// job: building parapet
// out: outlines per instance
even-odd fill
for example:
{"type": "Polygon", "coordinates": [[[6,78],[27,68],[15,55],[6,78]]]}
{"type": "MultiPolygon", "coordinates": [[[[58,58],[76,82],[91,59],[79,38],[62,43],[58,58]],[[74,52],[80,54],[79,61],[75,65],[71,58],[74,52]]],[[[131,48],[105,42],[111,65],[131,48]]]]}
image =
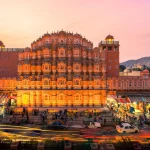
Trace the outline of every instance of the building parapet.
{"type": "Polygon", "coordinates": [[[105,44],[113,44],[118,45],[119,43],[119,41],[102,41],[98,44],[100,45],[105,44]]]}
{"type": "Polygon", "coordinates": [[[24,48],[0,48],[0,51],[7,52],[20,52],[24,51],[24,48]]]}

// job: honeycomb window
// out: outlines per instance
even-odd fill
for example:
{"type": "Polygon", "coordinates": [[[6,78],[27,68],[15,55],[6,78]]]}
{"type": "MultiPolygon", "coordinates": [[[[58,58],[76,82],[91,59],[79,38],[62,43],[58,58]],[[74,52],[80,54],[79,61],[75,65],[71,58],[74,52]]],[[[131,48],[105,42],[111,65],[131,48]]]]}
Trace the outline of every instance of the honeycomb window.
{"type": "Polygon", "coordinates": [[[46,70],[48,70],[48,66],[46,64],[45,69],[46,70]]]}

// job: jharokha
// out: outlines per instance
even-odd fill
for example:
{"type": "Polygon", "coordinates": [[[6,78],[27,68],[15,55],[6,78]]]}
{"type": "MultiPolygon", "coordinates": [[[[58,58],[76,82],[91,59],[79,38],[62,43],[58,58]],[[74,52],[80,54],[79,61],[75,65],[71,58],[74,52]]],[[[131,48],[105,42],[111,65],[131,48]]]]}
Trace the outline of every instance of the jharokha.
{"type": "MultiPolygon", "coordinates": [[[[130,80],[130,76],[126,81],[124,77],[119,77],[119,41],[115,41],[113,36],[109,35],[104,40],[99,43],[98,47],[93,48],[93,44],[88,40],[84,38],[79,34],[75,34],[63,31],[59,31],[61,32],[51,34],[47,33],[32,43],[31,44],[31,48],[26,48],[18,52],[18,67],[18,76],[14,81],[15,91],[17,94],[17,108],[26,107],[36,107],[38,108],[45,107],[49,108],[54,107],[65,107],[63,108],[72,107],[100,107],[106,105],[106,98],[107,94],[116,89],[115,85],[119,82],[124,85],[124,81],[127,85],[127,80],[130,80]],[[117,81],[115,84],[112,82],[117,81]]],[[[142,78],[141,76],[137,78],[143,83],[143,80],[147,82],[146,78],[142,78]]],[[[143,73],[143,76],[148,75],[149,79],[149,73],[143,73]]],[[[131,80],[134,81],[133,77],[131,80]]]]}
{"type": "Polygon", "coordinates": [[[113,36],[107,36],[108,45],[106,41],[100,43],[99,48],[93,48],[93,44],[89,41],[78,34],[73,34],[62,31],[58,33],[46,34],[41,38],[31,44],[31,48],[26,48],[23,52],[19,53],[18,75],[19,75],[17,86],[17,106],[35,106],[39,107],[43,106],[45,107],[62,106],[66,107],[67,106],[97,106],[106,105],[106,92],[103,80],[105,76],[106,71],[104,58],[108,49],[112,52],[108,57],[116,57],[117,60],[113,69],[112,76],[118,76],[119,70],[119,43],[113,41],[113,36]],[[111,48],[109,45],[111,42],[111,48]]]}

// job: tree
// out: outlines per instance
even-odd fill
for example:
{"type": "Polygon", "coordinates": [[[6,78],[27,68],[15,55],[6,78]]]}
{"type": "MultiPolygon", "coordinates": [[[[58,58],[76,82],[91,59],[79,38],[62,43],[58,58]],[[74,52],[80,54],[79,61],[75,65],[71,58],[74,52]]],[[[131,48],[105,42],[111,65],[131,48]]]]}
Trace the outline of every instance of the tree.
{"type": "Polygon", "coordinates": [[[138,68],[134,68],[131,70],[138,71],[142,71],[142,69],[138,68]]]}
{"type": "Polygon", "coordinates": [[[146,69],[150,71],[150,67],[149,67],[146,69]]]}
{"type": "Polygon", "coordinates": [[[126,68],[126,66],[122,65],[120,65],[120,72],[123,72],[126,68]]]}
{"type": "Polygon", "coordinates": [[[143,65],[143,70],[146,69],[147,69],[149,68],[145,65],[143,65]]]}

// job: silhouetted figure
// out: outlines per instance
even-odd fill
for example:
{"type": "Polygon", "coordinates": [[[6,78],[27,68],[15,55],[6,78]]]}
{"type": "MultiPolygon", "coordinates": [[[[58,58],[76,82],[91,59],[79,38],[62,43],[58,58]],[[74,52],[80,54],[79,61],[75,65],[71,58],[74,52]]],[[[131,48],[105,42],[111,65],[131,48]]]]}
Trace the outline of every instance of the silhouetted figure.
{"type": "Polygon", "coordinates": [[[27,111],[27,124],[29,121],[29,116],[27,111]]]}
{"type": "Polygon", "coordinates": [[[45,118],[44,113],[42,116],[43,124],[45,120],[45,118]]]}
{"type": "Polygon", "coordinates": [[[106,118],[104,118],[104,126],[106,123],[106,118]]]}
{"type": "Polygon", "coordinates": [[[24,107],[23,108],[23,113],[25,113],[25,111],[26,111],[24,107]]]}

